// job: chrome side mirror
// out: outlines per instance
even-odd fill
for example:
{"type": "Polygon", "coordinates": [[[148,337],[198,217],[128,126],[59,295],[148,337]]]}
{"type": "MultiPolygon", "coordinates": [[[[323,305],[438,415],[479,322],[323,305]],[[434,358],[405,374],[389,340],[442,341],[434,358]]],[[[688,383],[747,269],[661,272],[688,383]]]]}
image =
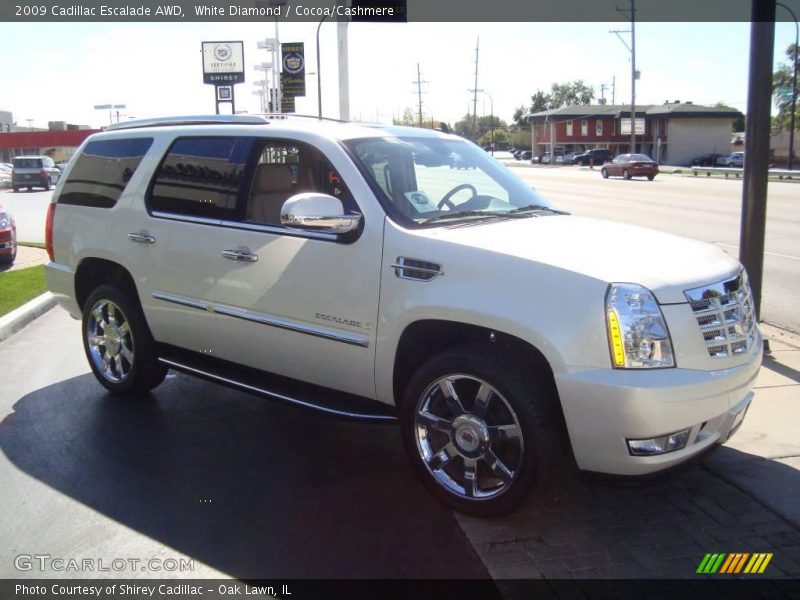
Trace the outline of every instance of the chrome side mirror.
{"type": "Polygon", "coordinates": [[[297,229],[323,233],[344,234],[353,231],[359,226],[362,216],[358,214],[345,214],[344,209],[340,200],[330,195],[318,193],[301,193],[290,197],[284,204],[281,211],[281,223],[285,226],[297,229]]]}

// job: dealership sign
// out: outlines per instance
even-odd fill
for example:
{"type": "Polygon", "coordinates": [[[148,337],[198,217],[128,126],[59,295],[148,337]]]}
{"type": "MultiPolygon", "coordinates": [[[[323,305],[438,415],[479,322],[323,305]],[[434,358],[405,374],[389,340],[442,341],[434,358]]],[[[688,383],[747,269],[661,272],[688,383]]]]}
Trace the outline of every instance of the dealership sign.
{"type": "Polygon", "coordinates": [[[281,89],[283,97],[288,97],[305,96],[306,92],[305,87],[305,74],[304,43],[283,43],[281,46],[282,64],[281,83],[281,89]]]}
{"type": "Polygon", "coordinates": [[[220,41],[218,42],[202,42],[203,82],[207,84],[222,85],[229,85],[244,82],[244,54],[242,41],[220,41]]]}

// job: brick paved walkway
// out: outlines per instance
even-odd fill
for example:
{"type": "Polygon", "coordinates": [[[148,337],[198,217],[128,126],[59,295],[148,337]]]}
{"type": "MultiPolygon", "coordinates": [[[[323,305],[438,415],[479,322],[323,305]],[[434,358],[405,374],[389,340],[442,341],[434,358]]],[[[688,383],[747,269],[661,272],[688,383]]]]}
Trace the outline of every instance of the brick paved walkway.
{"type": "Polygon", "coordinates": [[[49,260],[46,250],[40,248],[18,245],[17,256],[11,268],[5,265],[0,266],[0,272],[12,271],[26,268],[42,264],[46,264],[49,260]]]}
{"type": "MultiPolygon", "coordinates": [[[[800,577],[800,529],[732,485],[715,476],[701,464],[648,486],[624,487],[588,481],[573,469],[568,471],[543,494],[533,497],[525,508],[509,517],[487,520],[458,515],[459,522],[494,579],[519,578],[670,578],[691,579],[706,552],[775,552],[766,574],[772,577],[800,577]]],[[[717,453],[734,453],[739,451],[723,447],[717,453]]]]}

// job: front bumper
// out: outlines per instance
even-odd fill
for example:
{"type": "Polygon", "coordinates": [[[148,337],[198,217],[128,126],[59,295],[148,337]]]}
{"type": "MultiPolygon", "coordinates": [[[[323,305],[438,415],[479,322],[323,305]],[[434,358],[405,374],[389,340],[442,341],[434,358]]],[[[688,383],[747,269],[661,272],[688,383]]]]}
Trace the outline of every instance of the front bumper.
{"type": "Polygon", "coordinates": [[[690,459],[715,444],[727,441],[738,426],[753,397],[752,389],[762,361],[762,342],[759,335],[746,364],[716,371],[700,371],[680,368],[639,371],[604,369],[579,370],[555,377],[573,450],[578,466],[583,470],[619,475],[644,475],[672,467],[690,459]],[[631,456],[625,440],[652,438],[684,430],[691,429],[686,446],[681,450],[653,456],[631,456]]]}

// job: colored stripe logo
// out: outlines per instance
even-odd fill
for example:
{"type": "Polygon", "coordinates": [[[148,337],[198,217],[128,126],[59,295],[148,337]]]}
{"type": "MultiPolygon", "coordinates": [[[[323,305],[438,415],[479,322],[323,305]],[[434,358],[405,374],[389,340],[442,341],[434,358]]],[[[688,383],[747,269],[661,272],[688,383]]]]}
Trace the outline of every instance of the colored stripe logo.
{"type": "Polygon", "coordinates": [[[749,574],[759,574],[763,573],[773,557],[773,553],[706,553],[696,571],[699,574],[738,574],[742,573],[749,574]]]}

